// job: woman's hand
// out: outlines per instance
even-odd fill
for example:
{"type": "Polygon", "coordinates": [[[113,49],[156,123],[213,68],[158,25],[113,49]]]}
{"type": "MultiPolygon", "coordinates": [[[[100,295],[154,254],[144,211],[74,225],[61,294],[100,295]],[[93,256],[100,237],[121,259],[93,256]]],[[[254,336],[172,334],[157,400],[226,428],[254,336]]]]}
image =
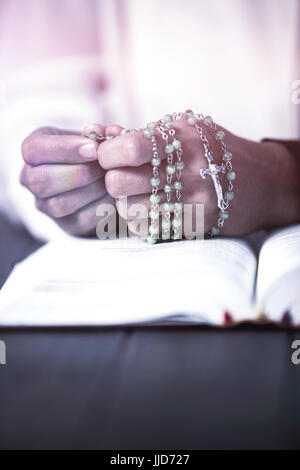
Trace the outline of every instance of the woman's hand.
{"type": "MultiPolygon", "coordinates": [[[[42,128],[36,130],[26,138],[22,145],[22,152],[25,163],[19,179],[35,196],[36,207],[41,211],[49,216],[65,231],[74,235],[88,235],[95,234],[96,226],[100,219],[96,214],[97,207],[102,203],[115,202],[107,193],[104,180],[104,172],[97,160],[97,152],[99,144],[73,132],[52,128],[42,128]]],[[[92,131],[104,133],[105,127],[97,125],[85,129],[84,136],[92,131]]]]}
{"type": "MultiPolygon", "coordinates": [[[[230,202],[229,215],[222,230],[222,235],[231,236],[242,236],[256,230],[288,224],[297,221],[299,217],[299,173],[293,158],[283,146],[274,142],[254,142],[238,137],[223,129],[226,135],[225,140],[227,150],[233,154],[232,163],[236,176],[234,183],[234,199],[230,202]]],[[[128,220],[128,226],[131,231],[146,236],[145,224],[141,224],[145,232],[138,232],[139,215],[129,215],[133,204],[143,204],[150,210],[149,196],[151,192],[150,179],[152,175],[152,148],[151,141],[144,136],[142,132],[131,132],[99,145],[98,154],[100,166],[106,170],[105,182],[108,193],[117,200],[117,207],[121,216],[128,220]],[[127,196],[127,210],[119,203],[118,198],[127,196]]],[[[213,183],[209,176],[204,180],[200,177],[199,170],[207,166],[201,141],[195,129],[184,120],[179,120],[174,123],[177,138],[182,142],[184,169],[182,173],[183,191],[183,202],[191,204],[204,204],[205,233],[217,222],[219,210],[213,183]]],[[[166,156],[161,135],[156,131],[159,152],[162,162],[159,168],[161,204],[167,199],[163,191],[165,179],[166,156]]],[[[222,154],[213,130],[203,125],[213,151],[215,163],[222,164],[222,154]]],[[[224,192],[228,183],[224,175],[220,174],[220,179],[224,192]]],[[[121,129],[117,126],[112,126],[113,130],[118,128],[118,135],[121,129]]]]}

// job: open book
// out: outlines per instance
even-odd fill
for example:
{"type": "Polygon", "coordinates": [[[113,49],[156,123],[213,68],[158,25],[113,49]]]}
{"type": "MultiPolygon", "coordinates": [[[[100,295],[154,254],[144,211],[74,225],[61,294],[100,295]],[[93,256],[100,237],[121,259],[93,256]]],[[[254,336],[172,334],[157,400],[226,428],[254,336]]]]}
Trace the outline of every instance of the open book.
{"type": "Polygon", "coordinates": [[[228,239],[194,240],[160,244],[152,246],[137,238],[114,240],[82,240],[66,236],[60,240],[49,243],[15,267],[0,293],[0,326],[94,325],[198,323],[221,325],[228,319],[235,323],[243,321],[263,321],[279,322],[288,315],[293,326],[300,326],[300,225],[275,232],[264,240],[258,258],[252,246],[244,240],[228,239]]]}

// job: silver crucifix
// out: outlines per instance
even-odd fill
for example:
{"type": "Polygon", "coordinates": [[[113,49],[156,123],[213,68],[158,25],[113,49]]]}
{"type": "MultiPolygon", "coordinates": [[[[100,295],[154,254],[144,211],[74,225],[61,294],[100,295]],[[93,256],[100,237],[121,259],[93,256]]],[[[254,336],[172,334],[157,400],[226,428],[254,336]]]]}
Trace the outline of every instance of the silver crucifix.
{"type": "Polygon", "coordinates": [[[224,200],[223,193],[218,174],[220,173],[224,173],[226,172],[226,168],[225,164],[221,164],[220,166],[214,163],[209,163],[209,164],[208,168],[202,169],[200,171],[200,175],[204,180],[208,175],[212,178],[217,196],[218,204],[218,206],[223,212],[226,208],[226,204],[224,200]]]}

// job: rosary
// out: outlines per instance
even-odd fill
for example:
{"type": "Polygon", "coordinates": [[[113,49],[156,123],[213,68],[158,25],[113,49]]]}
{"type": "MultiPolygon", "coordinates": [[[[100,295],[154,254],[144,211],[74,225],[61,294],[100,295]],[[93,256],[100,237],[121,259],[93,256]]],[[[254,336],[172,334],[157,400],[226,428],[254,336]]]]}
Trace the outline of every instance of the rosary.
{"type": "MultiPolygon", "coordinates": [[[[147,241],[151,244],[170,239],[177,240],[182,239],[182,218],[184,207],[182,200],[183,185],[181,175],[184,170],[183,151],[181,140],[177,139],[174,124],[177,120],[185,119],[189,125],[193,127],[199,136],[202,145],[204,149],[204,156],[207,162],[207,167],[199,169],[200,178],[204,179],[211,178],[216,193],[217,205],[220,210],[217,222],[210,229],[208,233],[211,237],[220,235],[224,222],[229,216],[228,209],[230,201],[234,199],[233,185],[236,175],[232,168],[232,153],[227,150],[224,140],[225,136],[224,131],[219,129],[210,116],[205,116],[188,110],[184,112],[168,114],[161,119],[150,123],[144,128],[123,129],[121,134],[134,131],[142,131],[145,138],[150,139],[152,144],[152,176],[150,180],[151,193],[150,198],[151,207],[149,213],[150,223],[147,241]],[[161,160],[158,150],[155,132],[161,136],[165,145],[164,150],[167,160],[164,190],[166,201],[161,207],[158,191],[161,180],[161,175],[159,171],[161,160]],[[214,161],[214,156],[207,136],[204,130],[203,125],[211,129],[217,142],[219,143],[222,154],[222,165],[217,165],[214,161]],[[224,194],[219,175],[224,173],[228,182],[227,188],[224,194]],[[162,213],[161,230],[159,223],[160,213],[162,213]]],[[[87,137],[100,143],[113,138],[113,136],[105,136],[92,131],[87,137]]]]}

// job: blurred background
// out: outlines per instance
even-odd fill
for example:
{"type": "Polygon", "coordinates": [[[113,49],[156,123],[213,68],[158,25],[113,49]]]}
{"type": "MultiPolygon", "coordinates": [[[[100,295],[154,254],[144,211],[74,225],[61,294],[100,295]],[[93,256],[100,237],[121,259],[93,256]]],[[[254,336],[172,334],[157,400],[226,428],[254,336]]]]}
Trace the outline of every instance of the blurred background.
{"type": "Polygon", "coordinates": [[[149,0],[0,0],[0,210],[15,224],[24,224],[33,235],[46,239],[59,236],[61,231],[50,219],[36,210],[31,194],[19,184],[19,174],[22,166],[21,141],[35,128],[48,125],[81,131],[87,124],[98,122],[103,124],[116,123],[126,127],[140,126],[169,112],[190,109],[212,115],[216,121],[232,132],[251,139],[260,139],[264,137],[289,138],[299,137],[299,106],[292,100],[293,84],[299,78],[300,46],[299,32],[300,4],[298,0],[188,0],[149,0]]]}

